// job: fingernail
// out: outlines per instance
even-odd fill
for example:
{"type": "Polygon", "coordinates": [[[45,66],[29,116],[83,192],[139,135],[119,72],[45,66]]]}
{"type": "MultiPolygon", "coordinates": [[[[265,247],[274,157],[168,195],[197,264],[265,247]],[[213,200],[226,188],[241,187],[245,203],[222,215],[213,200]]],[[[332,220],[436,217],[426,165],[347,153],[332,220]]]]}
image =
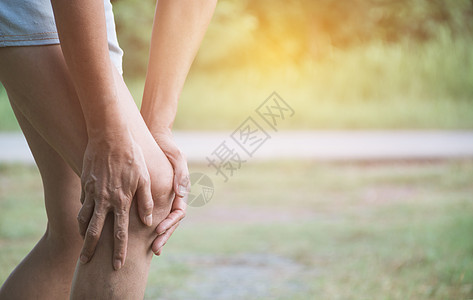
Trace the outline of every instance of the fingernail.
{"type": "Polygon", "coordinates": [[[178,190],[179,188],[179,193],[183,195],[187,193],[187,189],[182,185],[179,185],[178,190]]]}
{"type": "Polygon", "coordinates": [[[115,259],[113,265],[115,270],[119,270],[122,266],[122,264],[121,260],[117,259],[115,259]]]}
{"type": "Polygon", "coordinates": [[[152,215],[149,215],[145,217],[145,222],[147,226],[151,226],[152,224],[152,215]]]}
{"type": "Polygon", "coordinates": [[[88,259],[88,257],[84,255],[81,255],[80,258],[80,262],[83,264],[87,263],[88,259]]]}

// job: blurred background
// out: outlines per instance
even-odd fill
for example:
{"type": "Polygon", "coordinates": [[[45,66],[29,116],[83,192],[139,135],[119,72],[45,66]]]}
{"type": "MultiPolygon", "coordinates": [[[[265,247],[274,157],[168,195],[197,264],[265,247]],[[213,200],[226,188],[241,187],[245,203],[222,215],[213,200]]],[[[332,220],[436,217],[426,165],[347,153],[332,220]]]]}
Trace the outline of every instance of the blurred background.
{"type": "MultiPolygon", "coordinates": [[[[287,0],[223,0],[218,3],[216,11],[184,89],[175,128],[190,130],[231,130],[260,102],[275,90],[297,111],[297,116],[284,124],[289,129],[345,128],[349,129],[368,128],[396,129],[401,128],[471,128],[473,124],[473,52],[471,48],[473,37],[473,3],[467,0],[446,1],[438,0],[359,0],[347,1],[325,0],[287,0]]],[[[114,0],[114,8],[120,45],[124,50],[124,74],[136,101],[140,103],[147,63],[149,41],[155,1],[151,0],[114,0]]],[[[16,129],[17,125],[5,101],[0,101],[0,129],[16,129]]]]}
{"type": "MultiPolygon", "coordinates": [[[[419,156],[414,159],[408,155],[392,159],[303,159],[298,156],[249,161],[226,183],[214,177],[215,193],[211,202],[200,208],[189,208],[188,216],[165,248],[161,257],[154,260],[147,291],[147,299],[473,299],[473,156],[436,158],[419,156]]],[[[294,116],[282,122],[278,130],[293,132],[376,131],[389,133],[395,130],[430,132],[472,132],[473,122],[473,1],[411,0],[220,0],[206,36],[184,87],[174,128],[178,133],[192,131],[195,138],[214,131],[223,132],[223,138],[208,146],[208,154],[236,129],[274,90],[295,110],[294,116]]],[[[0,165],[0,283],[42,235],[46,222],[39,175],[33,166],[3,161],[0,165]]],[[[155,0],[119,0],[113,2],[120,45],[124,50],[124,76],[137,104],[141,102],[155,0]]],[[[0,95],[0,131],[20,131],[2,89],[0,95]]],[[[189,162],[191,172],[213,173],[203,158],[189,162]]]]}
{"type": "MultiPolygon", "coordinates": [[[[176,123],[176,130],[220,129],[231,130],[260,102],[275,90],[288,101],[297,113],[297,117],[284,124],[291,129],[346,128],[350,129],[367,128],[470,128],[473,124],[473,52],[471,48],[473,37],[473,5],[471,1],[413,0],[359,0],[347,1],[325,0],[316,1],[304,0],[291,1],[273,0],[225,0],[218,3],[217,9],[183,92],[179,114],[176,123]]],[[[136,100],[140,101],[148,54],[148,46],[154,7],[154,1],[116,1],[117,27],[120,42],[125,52],[125,74],[136,100]]]]}

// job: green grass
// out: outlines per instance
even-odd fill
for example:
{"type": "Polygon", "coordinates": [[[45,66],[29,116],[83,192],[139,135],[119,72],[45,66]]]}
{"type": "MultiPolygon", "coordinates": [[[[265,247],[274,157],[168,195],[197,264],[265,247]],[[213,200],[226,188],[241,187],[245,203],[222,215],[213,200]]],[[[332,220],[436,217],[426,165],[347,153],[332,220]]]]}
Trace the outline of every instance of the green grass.
{"type": "MultiPolygon", "coordinates": [[[[248,163],[226,183],[214,176],[208,167],[200,165],[191,165],[191,172],[203,172],[211,176],[215,185],[215,194],[211,202],[202,208],[190,208],[186,219],[165,248],[162,256],[153,260],[147,291],[147,298],[198,299],[234,299],[239,294],[241,299],[307,299],[316,295],[321,299],[465,299],[473,297],[473,184],[473,161],[375,163],[354,163],[284,162],[248,163]]],[[[36,169],[20,166],[2,166],[0,170],[0,283],[40,237],[45,224],[45,214],[42,208],[41,187],[36,169]]]]}
{"type": "Polygon", "coordinates": [[[13,111],[11,107],[5,90],[1,84],[0,85],[0,131],[17,131],[21,130],[15,118],[13,111]]]}

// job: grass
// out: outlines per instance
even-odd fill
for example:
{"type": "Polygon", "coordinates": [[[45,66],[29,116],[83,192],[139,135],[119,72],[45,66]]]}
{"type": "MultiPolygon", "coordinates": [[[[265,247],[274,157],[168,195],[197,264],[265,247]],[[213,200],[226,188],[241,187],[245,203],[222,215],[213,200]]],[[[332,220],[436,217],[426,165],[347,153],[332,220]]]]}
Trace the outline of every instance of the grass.
{"type": "MultiPolygon", "coordinates": [[[[307,299],[315,294],[321,299],[465,299],[473,297],[473,217],[473,160],[460,161],[377,163],[329,163],[288,161],[260,163],[248,163],[226,183],[214,176],[215,194],[211,202],[202,208],[190,208],[186,219],[166,247],[161,257],[153,260],[147,291],[147,299],[167,298],[178,299],[236,299],[307,299]]],[[[42,204],[41,187],[36,169],[22,166],[5,165],[0,168],[0,283],[40,237],[46,221],[42,204]]],[[[201,165],[191,165],[191,172],[203,172],[212,176],[211,170],[201,165]]]]}
{"type": "Polygon", "coordinates": [[[17,122],[12,109],[9,102],[6,92],[2,85],[0,83],[0,131],[17,131],[21,130],[17,122]]]}

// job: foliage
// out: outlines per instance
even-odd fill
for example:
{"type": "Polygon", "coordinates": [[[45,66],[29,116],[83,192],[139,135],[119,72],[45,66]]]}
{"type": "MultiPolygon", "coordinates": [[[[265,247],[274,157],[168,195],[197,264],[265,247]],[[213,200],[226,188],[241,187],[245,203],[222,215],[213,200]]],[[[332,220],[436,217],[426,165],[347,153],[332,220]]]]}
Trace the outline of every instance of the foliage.
{"type": "MultiPolygon", "coordinates": [[[[212,66],[220,69],[225,67],[235,68],[246,65],[261,66],[280,64],[302,64],[309,60],[326,58],[334,49],[345,50],[373,43],[396,44],[407,40],[419,45],[435,39],[444,31],[455,39],[471,39],[473,32],[473,2],[465,0],[454,1],[430,0],[353,0],[349,1],[329,0],[257,0],[221,0],[218,4],[214,17],[195,65],[202,67],[212,66]]],[[[120,0],[116,5],[117,26],[121,43],[126,52],[125,69],[133,76],[143,76],[146,66],[151,25],[154,12],[154,1],[120,0]]]]}
{"type": "MultiPolygon", "coordinates": [[[[450,1],[434,0],[287,0],[220,0],[210,26],[184,88],[174,128],[190,130],[233,130],[275,89],[296,111],[295,117],[284,123],[287,129],[315,129],[326,128],[349,129],[465,129],[473,127],[473,1],[461,0],[450,1]]],[[[136,101],[141,99],[155,4],[154,0],[119,0],[114,3],[119,41],[125,51],[124,62],[125,79],[136,101]]],[[[0,87],[0,130],[18,129],[4,92],[0,87]]]]}

